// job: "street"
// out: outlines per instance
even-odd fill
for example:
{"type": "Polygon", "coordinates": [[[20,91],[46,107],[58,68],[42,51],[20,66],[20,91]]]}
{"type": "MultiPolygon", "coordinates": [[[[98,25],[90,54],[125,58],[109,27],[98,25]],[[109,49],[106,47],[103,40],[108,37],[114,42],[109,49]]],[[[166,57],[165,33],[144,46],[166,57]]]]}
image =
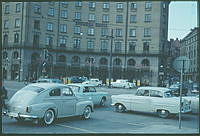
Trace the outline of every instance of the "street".
{"type": "MultiPolygon", "coordinates": [[[[173,116],[167,119],[159,118],[156,114],[135,112],[128,112],[122,113],[114,112],[112,107],[110,105],[110,100],[106,103],[106,107],[95,106],[94,112],[89,120],[84,120],[79,117],[71,117],[59,119],[55,121],[53,125],[47,126],[39,126],[29,121],[26,121],[22,123],[17,123],[15,119],[13,119],[3,116],[2,119],[2,132],[5,134],[47,134],[69,134],[92,133],[134,133],[132,134],[139,133],[171,133],[169,134],[178,133],[195,133],[195,134],[199,133],[199,116],[196,114],[186,114],[182,115],[182,129],[178,129],[179,122],[178,121],[178,116],[175,117],[173,116]]],[[[21,82],[13,82],[8,81],[3,83],[8,91],[8,98],[10,99],[13,94],[18,90],[24,86],[21,82]]],[[[114,88],[110,89],[103,87],[99,87],[101,88],[97,88],[97,91],[104,91],[109,93],[110,95],[124,93],[130,94],[131,93],[135,93],[136,89],[118,89],[114,88]]]]}

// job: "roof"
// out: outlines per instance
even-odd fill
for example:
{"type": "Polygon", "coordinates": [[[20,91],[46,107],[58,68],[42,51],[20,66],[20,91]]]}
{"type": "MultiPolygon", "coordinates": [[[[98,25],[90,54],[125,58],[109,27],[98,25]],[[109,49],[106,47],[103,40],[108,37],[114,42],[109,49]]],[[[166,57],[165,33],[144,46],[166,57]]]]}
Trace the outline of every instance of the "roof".
{"type": "Polygon", "coordinates": [[[60,86],[66,86],[68,85],[57,83],[32,83],[34,84],[29,84],[30,86],[34,86],[41,87],[42,88],[47,89],[60,86]]]}
{"type": "Polygon", "coordinates": [[[148,86],[144,87],[140,87],[137,89],[143,89],[156,90],[163,92],[170,91],[170,89],[163,87],[155,87],[148,86]]]}
{"type": "Polygon", "coordinates": [[[73,84],[69,84],[67,85],[72,85],[80,87],[85,87],[90,86],[94,87],[94,85],[90,84],[85,84],[79,83],[75,83],[73,84]]]}

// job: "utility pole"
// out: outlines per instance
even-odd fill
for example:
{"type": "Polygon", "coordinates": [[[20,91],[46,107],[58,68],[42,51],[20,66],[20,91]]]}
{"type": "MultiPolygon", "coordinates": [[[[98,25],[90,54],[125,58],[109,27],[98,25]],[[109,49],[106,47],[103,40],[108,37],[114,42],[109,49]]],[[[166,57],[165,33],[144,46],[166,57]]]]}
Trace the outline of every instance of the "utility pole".
{"type": "Polygon", "coordinates": [[[113,41],[113,37],[114,39],[113,34],[113,29],[111,29],[111,36],[108,36],[111,38],[111,42],[110,55],[109,54],[110,59],[109,72],[109,88],[111,88],[111,84],[112,70],[112,55],[113,41]]]}

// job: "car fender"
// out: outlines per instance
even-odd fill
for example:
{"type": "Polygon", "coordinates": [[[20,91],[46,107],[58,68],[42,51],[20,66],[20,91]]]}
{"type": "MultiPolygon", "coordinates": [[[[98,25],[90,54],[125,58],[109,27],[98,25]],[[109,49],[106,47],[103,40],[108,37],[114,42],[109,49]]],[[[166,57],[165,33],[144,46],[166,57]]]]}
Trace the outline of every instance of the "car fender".
{"type": "Polygon", "coordinates": [[[78,115],[82,115],[86,106],[90,106],[93,113],[94,109],[93,102],[91,101],[80,101],[82,102],[78,102],[76,105],[76,114],[78,115]]]}

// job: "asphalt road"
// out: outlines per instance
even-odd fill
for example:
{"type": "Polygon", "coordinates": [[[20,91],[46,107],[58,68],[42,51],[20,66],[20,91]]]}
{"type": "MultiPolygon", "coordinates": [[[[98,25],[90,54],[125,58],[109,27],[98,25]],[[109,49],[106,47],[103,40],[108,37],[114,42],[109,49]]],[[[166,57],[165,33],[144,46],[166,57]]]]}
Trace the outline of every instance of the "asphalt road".
{"type": "MultiPolygon", "coordinates": [[[[134,112],[118,113],[113,111],[113,107],[110,106],[110,101],[108,101],[106,107],[100,107],[96,106],[95,111],[89,120],[84,120],[79,117],[74,117],[58,119],[52,125],[48,126],[39,126],[29,121],[22,123],[18,123],[13,119],[3,116],[2,121],[2,132],[6,134],[70,134],[105,133],[135,133],[133,134],[142,133],[199,133],[199,116],[194,114],[184,114],[182,117],[182,129],[178,131],[178,117],[171,117],[167,119],[163,119],[154,114],[146,113],[134,112]]],[[[8,90],[8,96],[9,98],[18,90],[24,86],[22,83],[4,82],[5,86],[8,90]]],[[[110,95],[124,93],[135,93],[135,89],[115,89],[101,88],[97,88],[97,91],[104,91],[109,92],[110,95]]]]}

